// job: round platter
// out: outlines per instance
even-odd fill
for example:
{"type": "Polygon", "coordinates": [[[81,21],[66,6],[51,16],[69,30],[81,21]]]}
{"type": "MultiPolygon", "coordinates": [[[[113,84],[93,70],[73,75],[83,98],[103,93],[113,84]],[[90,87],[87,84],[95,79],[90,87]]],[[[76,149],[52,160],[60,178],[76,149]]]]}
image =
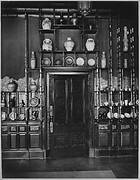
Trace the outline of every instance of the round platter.
{"type": "Polygon", "coordinates": [[[16,113],[12,112],[9,114],[9,118],[12,120],[15,120],[16,118],[16,113]]]}
{"type": "Polygon", "coordinates": [[[36,97],[35,97],[30,100],[30,104],[32,107],[36,107],[39,103],[39,99],[36,97]]]}
{"type": "Polygon", "coordinates": [[[23,113],[19,115],[19,119],[22,120],[24,120],[25,116],[23,113]]]}
{"type": "Polygon", "coordinates": [[[43,58],[43,64],[49,66],[51,64],[51,60],[48,58],[43,58]]]}
{"type": "Polygon", "coordinates": [[[84,64],[84,59],[80,57],[79,56],[76,60],[76,64],[79,66],[83,66],[84,64]]]}
{"type": "Polygon", "coordinates": [[[88,60],[88,65],[90,66],[94,66],[95,64],[95,60],[91,58],[91,59],[88,60]]]}
{"type": "Polygon", "coordinates": [[[65,59],[65,63],[68,65],[72,65],[74,61],[73,57],[69,56],[68,55],[65,59]]]}

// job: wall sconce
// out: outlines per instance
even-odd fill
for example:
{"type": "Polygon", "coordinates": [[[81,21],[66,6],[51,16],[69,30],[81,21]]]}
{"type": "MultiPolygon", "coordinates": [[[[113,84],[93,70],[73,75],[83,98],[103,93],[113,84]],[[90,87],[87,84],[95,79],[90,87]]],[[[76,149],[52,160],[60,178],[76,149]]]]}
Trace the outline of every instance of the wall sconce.
{"type": "Polygon", "coordinates": [[[91,2],[89,1],[78,1],[78,9],[82,15],[86,16],[90,11],[91,6],[91,2]]]}

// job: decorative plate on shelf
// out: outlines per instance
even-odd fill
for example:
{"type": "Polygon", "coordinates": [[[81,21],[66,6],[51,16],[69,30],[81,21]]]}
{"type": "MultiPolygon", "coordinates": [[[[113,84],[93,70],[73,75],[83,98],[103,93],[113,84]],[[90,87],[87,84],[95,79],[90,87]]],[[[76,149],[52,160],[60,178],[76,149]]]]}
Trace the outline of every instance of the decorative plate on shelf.
{"type": "Polygon", "coordinates": [[[74,61],[73,57],[69,56],[68,55],[65,59],[65,63],[68,65],[72,65],[74,61]]]}
{"type": "Polygon", "coordinates": [[[95,60],[91,58],[91,59],[88,60],[88,65],[90,66],[94,66],[95,64],[95,60]]]}
{"type": "Polygon", "coordinates": [[[119,118],[119,114],[118,113],[114,113],[114,118],[119,118]]]}
{"type": "Polygon", "coordinates": [[[131,117],[129,113],[125,113],[124,115],[126,118],[130,118],[131,117]]]}
{"type": "Polygon", "coordinates": [[[9,115],[9,117],[11,120],[15,120],[16,118],[16,113],[15,112],[11,112],[9,115]]]}
{"type": "Polygon", "coordinates": [[[32,107],[36,107],[39,103],[39,98],[35,97],[30,100],[30,104],[32,107]]]}
{"type": "Polygon", "coordinates": [[[125,116],[122,114],[119,116],[123,119],[125,116]]]}
{"type": "Polygon", "coordinates": [[[76,64],[79,66],[83,66],[85,61],[84,60],[84,59],[80,57],[76,59],[76,64]]]}
{"type": "Polygon", "coordinates": [[[25,116],[25,114],[23,113],[19,115],[19,118],[20,120],[24,120],[25,116]]]}
{"type": "Polygon", "coordinates": [[[7,115],[6,112],[1,112],[1,119],[2,121],[6,120],[7,115]]]}
{"type": "Polygon", "coordinates": [[[46,57],[47,58],[43,58],[43,64],[49,66],[51,64],[51,60],[50,59],[46,57]]]}
{"type": "Polygon", "coordinates": [[[107,115],[108,118],[111,119],[111,112],[108,112],[107,115]]]}

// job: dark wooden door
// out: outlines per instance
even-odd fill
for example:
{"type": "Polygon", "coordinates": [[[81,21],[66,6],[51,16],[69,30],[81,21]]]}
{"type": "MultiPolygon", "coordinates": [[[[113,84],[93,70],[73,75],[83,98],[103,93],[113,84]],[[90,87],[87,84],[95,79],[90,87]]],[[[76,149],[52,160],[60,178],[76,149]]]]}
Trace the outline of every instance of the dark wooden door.
{"type": "Polygon", "coordinates": [[[83,156],[87,156],[88,154],[88,100],[87,94],[88,96],[87,81],[87,75],[50,75],[49,82],[49,99],[50,129],[49,139],[50,145],[50,156],[53,157],[66,157],[83,156]]]}

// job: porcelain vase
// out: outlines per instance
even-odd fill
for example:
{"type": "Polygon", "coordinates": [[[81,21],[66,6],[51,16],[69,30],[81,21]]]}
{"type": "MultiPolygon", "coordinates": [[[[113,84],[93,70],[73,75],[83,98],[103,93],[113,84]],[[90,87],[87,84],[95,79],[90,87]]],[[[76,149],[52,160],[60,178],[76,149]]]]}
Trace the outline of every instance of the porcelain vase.
{"type": "Polygon", "coordinates": [[[45,18],[42,22],[42,28],[45,30],[50,30],[51,28],[51,20],[49,18],[45,18]]]}
{"type": "Polygon", "coordinates": [[[86,47],[87,51],[93,51],[95,47],[95,43],[94,39],[90,38],[88,39],[87,39],[86,43],[86,47]]]}
{"type": "Polygon", "coordinates": [[[11,80],[7,85],[8,90],[11,92],[13,92],[17,90],[17,86],[18,86],[16,82],[13,80],[11,80]]]}
{"type": "Polygon", "coordinates": [[[64,48],[65,46],[66,51],[72,51],[74,47],[75,44],[74,43],[71,38],[72,37],[67,37],[67,39],[64,43],[64,48]]]}

